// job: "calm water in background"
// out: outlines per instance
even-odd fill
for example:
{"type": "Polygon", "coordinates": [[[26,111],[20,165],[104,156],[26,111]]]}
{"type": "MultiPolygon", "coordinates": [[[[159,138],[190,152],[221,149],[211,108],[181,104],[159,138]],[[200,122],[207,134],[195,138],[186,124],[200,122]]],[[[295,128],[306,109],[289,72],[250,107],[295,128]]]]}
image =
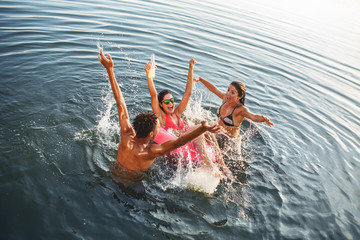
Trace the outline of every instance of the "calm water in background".
{"type": "MultiPolygon", "coordinates": [[[[0,229],[1,239],[360,239],[360,233],[360,124],[360,44],[359,2],[354,0],[312,1],[236,1],[88,1],[0,1],[0,48],[1,64],[0,113],[0,229]],[[158,89],[170,88],[178,102],[184,91],[187,75],[188,62],[192,57],[198,61],[193,76],[203,76],[225,91],[231,80],[242,80],[247,86],[246,106],[253,112],[267,115],[275,124],[274,128],[244,121],[242,129],[241,153],[228,156],[228,162],[237,179],[235,183],[220,183],[212,195],[186,188],[181,170],[170,178],[165,160],[160,158],[150,170],[145,182],[147,190],[146,199],[137,199],[127,194],[113,181],[109,170],[116,157],[116,148],[119,137],[116,110],[104,69],[97,60],[98,47],[111,54],[115,63],[115,73],[120,84],[132,118],[137,114],[151,109],[144,68],[152,53],[156,53],[157,69],[155,83],[158,89]]],[[[221,101],[207,92],[201,84],[196,84],[191,106],[184,116],[190,119],[195,115],[200,119],[215,120],[215,112],[221,101]]],[[[199,176],[194,180],[208,183],[206,177],[199,176]]]]}

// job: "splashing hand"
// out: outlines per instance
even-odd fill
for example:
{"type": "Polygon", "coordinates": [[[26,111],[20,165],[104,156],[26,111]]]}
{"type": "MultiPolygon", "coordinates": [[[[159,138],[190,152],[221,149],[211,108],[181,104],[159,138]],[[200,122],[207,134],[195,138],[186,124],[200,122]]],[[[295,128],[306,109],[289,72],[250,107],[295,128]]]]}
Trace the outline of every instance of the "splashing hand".
{"type": "Polygon", "coordinates": [[[109,53],[108,55],[109,60],[107,59],[103,53],[103,49],[101,48],[100,47],[99,60],[106,69],[113,69],[114,64],[110,55],[109,53]]]}

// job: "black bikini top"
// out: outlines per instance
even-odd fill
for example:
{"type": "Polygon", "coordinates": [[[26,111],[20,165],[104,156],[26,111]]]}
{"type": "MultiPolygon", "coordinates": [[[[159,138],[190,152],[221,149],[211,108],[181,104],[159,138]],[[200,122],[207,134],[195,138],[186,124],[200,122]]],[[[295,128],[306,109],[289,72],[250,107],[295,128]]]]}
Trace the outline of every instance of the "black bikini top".
{"type": "Polygon", "coordinates": [[[221,119],[223,123],[227,126],[235,127],[239,127],[237,126],[235,126],[233,120],[233,113],[235,110],[239,105],[239,104],[236,105],[231,113],[232,114],[227,115],[226,117],[222,118],[220,114],[221,109],[224,104],[224,102],[219,108],[217,111],[217,117],[221,119]]]}

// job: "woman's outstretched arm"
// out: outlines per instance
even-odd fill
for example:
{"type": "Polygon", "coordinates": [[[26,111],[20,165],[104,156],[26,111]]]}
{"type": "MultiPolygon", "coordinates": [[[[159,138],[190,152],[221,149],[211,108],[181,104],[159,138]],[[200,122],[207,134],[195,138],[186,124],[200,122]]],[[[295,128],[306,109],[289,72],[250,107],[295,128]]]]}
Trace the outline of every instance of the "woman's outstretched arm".
{"type": "Polygon", "coordinates": [[[219,90],[212,84],[208,81],[201,77],[198,77],[194,79],[195,82],[199,82],[199,81],[203,83],[205,87],[206,87],[212,92],[218,96],[219,98],[223,99],[224,93],[223,93],[219,90]]]}
{"type": "MultiPolygon", "coordinates": [[[[271,122],[269,118],[268,118],[263,115],[254,114],[250,112],[247,108],[243,107],[241,111],[240,110],[239,115],[243,115],[242,116],[255,122],[264,122],[271,127],[275,126],[273,125],[275,124],[271,122]]],[[[235,117],[237,117],[236,115],[235,117]]]]}

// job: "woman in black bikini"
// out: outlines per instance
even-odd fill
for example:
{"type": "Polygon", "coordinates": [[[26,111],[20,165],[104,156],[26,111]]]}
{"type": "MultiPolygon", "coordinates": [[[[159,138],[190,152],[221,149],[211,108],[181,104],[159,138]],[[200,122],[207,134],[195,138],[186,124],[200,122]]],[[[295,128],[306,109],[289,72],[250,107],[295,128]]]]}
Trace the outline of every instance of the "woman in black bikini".
{"type": "Polygon", "coordinates": [[[222,99],[222,104],[217,111],[217,115],[219,119],[219,125],[224,127],[226,135],[232,138],[237,138],[239,135],[239,130],[242,123],[245,118],[249,119],[255,122],[264,122],[271,127],[275,125],[268,118],[264,116],[251,113],[245,106],[245,100],[246,90],[245,86],[242,82],[238,81],[233,81],[229,86],[226,93],[224,93],[219,90],[212,84],[206,80],[200,77],[194,79],[195,82],[201,82],[212,92],[222,99]]]}

